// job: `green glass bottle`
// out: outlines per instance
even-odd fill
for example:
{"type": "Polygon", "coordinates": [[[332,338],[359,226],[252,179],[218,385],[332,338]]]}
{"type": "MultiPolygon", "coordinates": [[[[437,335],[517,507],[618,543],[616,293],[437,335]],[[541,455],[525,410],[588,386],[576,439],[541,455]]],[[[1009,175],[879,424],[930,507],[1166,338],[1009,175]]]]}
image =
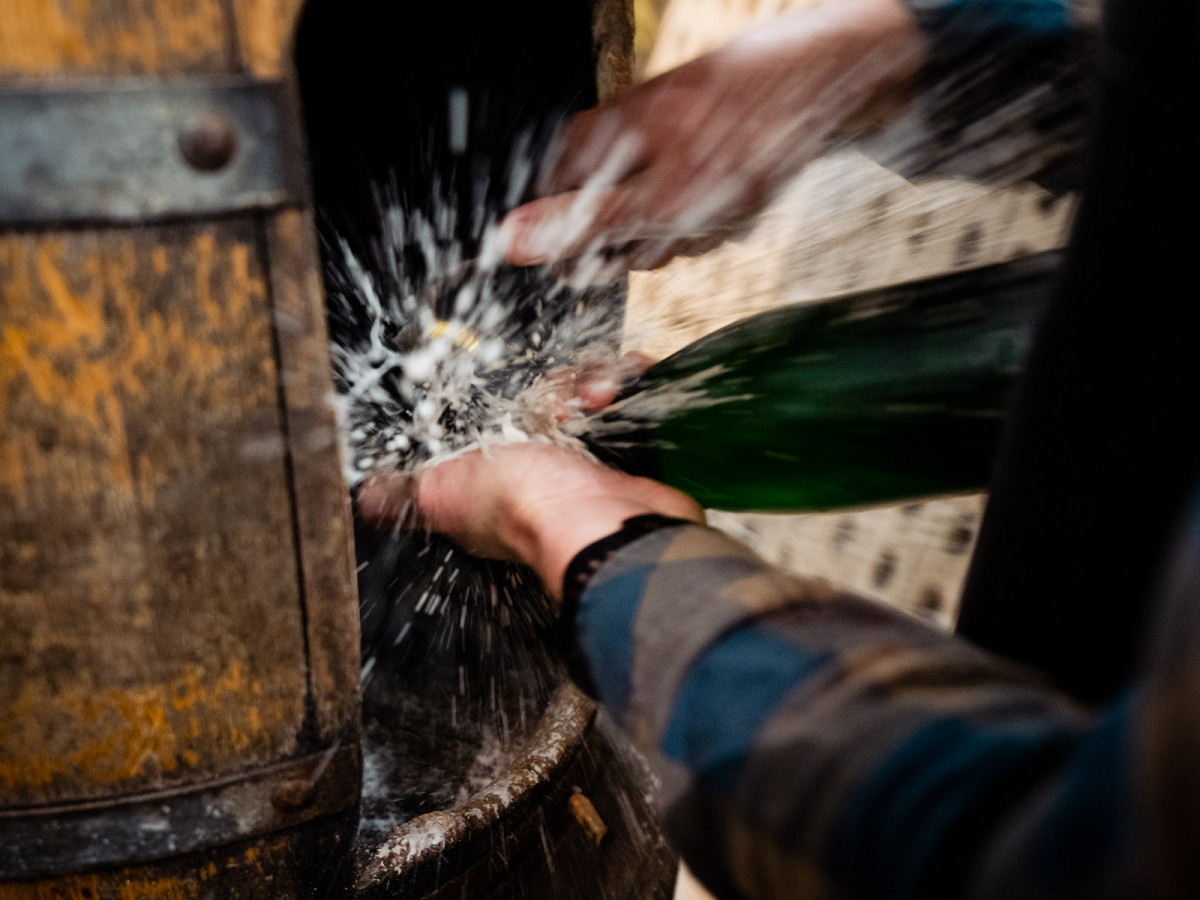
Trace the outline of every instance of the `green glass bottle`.
{"type": "Polygon", "coordinates": [[[651,367],[612,405],[582,421],[583,438],[599,458],[626,471],[655,478],[689,493],[706,507],[747,511],[810,511],[852,507],[983,489],[988,483],[1013,388],[1041,311],[1046,307],[1062,254],[1053,251],[996,265],[775,310],[742,320],[699,340],[651,367]]]}

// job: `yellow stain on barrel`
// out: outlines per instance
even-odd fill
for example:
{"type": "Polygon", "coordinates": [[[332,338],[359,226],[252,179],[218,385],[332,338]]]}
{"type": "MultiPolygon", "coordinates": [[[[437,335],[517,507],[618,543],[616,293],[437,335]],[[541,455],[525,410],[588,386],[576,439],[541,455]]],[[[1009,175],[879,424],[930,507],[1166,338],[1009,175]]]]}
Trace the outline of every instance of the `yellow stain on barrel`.
{"type": "Polygon", "coordinates": [[[193,665],[172,682],[96,691],[82,684],[56,690],[44,681],[25,684],[0,729],[0,746],[7,748],[0,760],[0,789],[10,794],[46,790],[60,778],[83,779],[95,786],[110,786],[154,777],[177,778],[211,764],[222,748],[245,749],[270,746],[274,736],[262,725],[285,714],[286,700],[263,692],[261,681],[250,677],[247,663],[235,660],[214,673],[193,665]],[[67,740],[55,737],[56,724],[67,721],[87,723],[86,733],[76,732],[67,740]]]}

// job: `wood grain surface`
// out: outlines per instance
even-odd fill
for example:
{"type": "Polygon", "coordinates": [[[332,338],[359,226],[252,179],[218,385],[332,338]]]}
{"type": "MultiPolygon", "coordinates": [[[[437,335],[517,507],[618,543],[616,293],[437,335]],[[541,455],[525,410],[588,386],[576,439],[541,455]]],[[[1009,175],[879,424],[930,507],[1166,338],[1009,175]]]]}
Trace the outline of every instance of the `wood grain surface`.
{"type": "Polygon", "coordinates": [[[300,580],[305,594],[307,643],[311,694],[317,735],[322,741],[357,734],[360,715],[359,676],[359,618],[350,525],[346,510],[346,487],[342,480],[337,425],[331,404],[332,386],[324,305],[318,268],[312,218],[308,212],[283,211],[265,223],[280,364],[283,406],[287,417],[287,449],[290,462],[297,545],[300,553],[300,580]]]}
{"type": "MultiPolygon", "coordinates": [[[[310,214],[285,210],[269,214],[126,228],[97,226],[0,232],[0,630],[0,807],[88,799],[211,779],[311,749],[335,738],[354,739],[358,720],[358,629],[346,499],[334,433],[322,297],[310,214]]],[[[0,87],[117,77],[245,74],[288,79],[297,0],[0,0],[0,87]]]]}
{"type": "Polygon", "coordinates": [[[38,80],[96,76],[107,77],[149,75],[172,76],[240,72],[266,78],[279,78],[289,73],[293,29],[303,3],[298,0],[232,0],[228,4],[211,0],[3,0],[0,4],[0,80],[38,80]]]}
{"type": "Polygon", "coordinates": [[[0,798],[6,804],[77,798],[233,770],[293,752],[304,715],[304,637],[278,399],[269,300],[255,222],[245,221],[100,232],[0,236],[0,460],[0,518],[7,534],[0,544],[0,702],[0,798]]]}

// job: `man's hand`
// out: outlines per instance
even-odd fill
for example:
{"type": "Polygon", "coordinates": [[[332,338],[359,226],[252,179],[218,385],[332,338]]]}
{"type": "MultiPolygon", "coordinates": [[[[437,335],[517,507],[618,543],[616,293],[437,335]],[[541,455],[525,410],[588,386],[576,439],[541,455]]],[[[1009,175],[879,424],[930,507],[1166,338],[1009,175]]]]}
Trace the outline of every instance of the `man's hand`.
{"type": "Polygon", "coordinates": [[[914,18],[898,0],[840,0],[761,23],[722,48],[641,84],[610,104],[578,114],[566,129],[559,158],[540,186],[542,197],[515,210],[501,223],[510,262],[526,265],[575,259],[607,273],[615,260],[631,268],[654,268],[676,255],[705,252],[746,227],[787,180],[827,148],[831,136],[847,127],[866,107],[908,80],[923,60],[923,46],[914,18]]]}
{"type": "Polygon", "coordinates": [[[626,518],[653,513],[704,522],[703,510],[692,498],[657,482],[616,472],[568,448],[533,442],[503,445],[471,452],[425,469],[414,478],[377,479],[364,485],[358,497],[362,514],[381,523],[403,520],[408,510],[415,510],[419,520],[433,530],[448,535],[478,555],[525,562],[536,570],[552,596],[560,599],[566,566],[582,548],[619,529],[626,518]]]}

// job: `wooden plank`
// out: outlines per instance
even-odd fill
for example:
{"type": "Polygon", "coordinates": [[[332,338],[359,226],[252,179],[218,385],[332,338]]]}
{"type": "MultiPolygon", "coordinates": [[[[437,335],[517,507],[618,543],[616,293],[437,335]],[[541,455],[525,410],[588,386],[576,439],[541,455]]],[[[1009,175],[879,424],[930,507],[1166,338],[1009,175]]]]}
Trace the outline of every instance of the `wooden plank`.
{"type": "Polygon", "coordinates": [[[592,33],[598,98],[601,102],[633,84],[633,60],[634,25],[633,0],[593,0],[592,11],[592,33]]]}
{"type": "Polygon", "coordinates": [[[187,856],[93,872],[0,883],[0,900],[265,900],[269,898],[302,898],[306,900],[337,895],[338,867],[346,868],[343,857],[352,840],[355,822],[344,814],[251,842],[240,842],[187,856]]]}
{"type": "Polygon", "coordinates": [[[292,57],[295,30],[303,4],[300,0],[232,0],[232,9],[237,38],[237,45],[242,65],[248,73],[264,78],[276,78],[289,77],[293,66],[292,57]]]}
{"type": "Polygon", "coordinates": [[[158,786],[235,771],[293,752],[305,712],[303,633],[266,280],[253,219],[124,231],[0,236],[0,494],[0,806],[66,800],[158,786]]]}
{"type": "Polygon", "coordinates": [[[323,739],[357,734],[360,711],[360,633],[348,491],[342,477],[336,418],[331,403],[332,387],[324,302],[311,214],[287,210],[267,220],[266,231],[284,397],[288,418],[288,446],[292,463],[292,484],[305,595],[310,683],[318,735],[323,739]]]}
{"type": "Polygon", "coordinates": [[[179,75],[237,71],[237,57],[231,38],[231,22],[224,4],[215,0],[0,0],[0,80],[88,76],[179,75]]]}

